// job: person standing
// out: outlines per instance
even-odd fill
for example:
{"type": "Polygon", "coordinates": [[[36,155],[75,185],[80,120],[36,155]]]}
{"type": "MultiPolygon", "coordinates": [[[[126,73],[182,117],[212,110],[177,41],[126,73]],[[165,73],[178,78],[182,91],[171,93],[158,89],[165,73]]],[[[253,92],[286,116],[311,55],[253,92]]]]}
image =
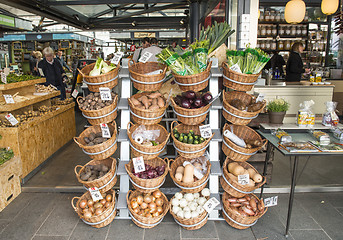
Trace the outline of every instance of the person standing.
{"type": "Polygon", "coordinates": [[[54,52],[52,48],[48,47],[45,47],[43,51],[44,58],[38,64],[38,68],[40,69],[40,73],[46,78],[46,82],[45,85],[50,85],[50,84],[56,87],[57,87],[57,89],[61,91],[61,95],[60,96],[61,100],[65,99],[66,97],[65,83],[66,77],[65,71],[63,70],[62,66],[57,58],[54,58],[54,52]]]}
{"type": "Polygon", "coordinates": [[[70,73],[71,71],[71,69],[70,68],[64,60],[63,57],[62,51],[60,50],[57,52],[56,59],[61,63],[62,67],[63,67],[67,68],[70,73]]]}
{"type": "Polygon", "coordinates": [[[144,55],[144,53],[149,52],[153,54],[148,60],[150,62],[157,62],[158,60],[159,59],[155,56],[160,53],[161,53],[162,49],[161,48],[157,46],[158,42],[159,41],[155,38],[151,38],[150,41],[151,46],[142,50],[142,54],[140,55],[144,55]]]}
{"type": "Polygon", "coordinates": [[[36,52],[34,51],[32,51],[30,55],[29,61],[30,71],[33,76],[38,76],[38,72],[36,67],[37,63],[37,60],[35,56],[36,52]]]}
{"type": "Polygon", "coordinates": [[[137,49],[134,52],[132,60],[133,59],[136,63],[139,60],[142,55],[143,54],[141,54],[144,49],[149,47],[150,45],[150,39],[148,37],[144,37],[146,38],[143,38],[142,43],[142,47],[137,49]]]}
{"type": "Polygon", "coordinates": [[[303,60],[302,62],[301,55],[299,54],[303,53],[304,47],[302,43],[301,42],[297,42],[293,44],[292,49],[292,50],[288,59],[286,67],[286,82],[300,82],[302,74],[303,73],[309,73],[311,69],[304,69],[303,60]]]}

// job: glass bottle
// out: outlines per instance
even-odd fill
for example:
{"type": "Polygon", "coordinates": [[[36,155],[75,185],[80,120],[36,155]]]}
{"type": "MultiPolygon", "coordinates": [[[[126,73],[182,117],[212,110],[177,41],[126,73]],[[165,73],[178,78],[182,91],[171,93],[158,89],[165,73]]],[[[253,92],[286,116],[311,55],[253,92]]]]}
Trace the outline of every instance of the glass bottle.
{"type": "Polygon", "coordinates": [[[279,28],[279,35],[283,36],[284,34],[285,36],[285,27],[280,25],[279,28]]]}
{"type": "Polygon", "coordinates": [[[280,22],[281,20],[281,16],[280,11],[276,11],[275,21],[280,22]]]}
{"type": "Polygon", "coordinates": [[[274,26],[272,28],[272,35],[275,36],[277,35],[277,28],[278,27],[274,26]]]}
{"type": "Polygon", "coordinates": [[[291,26],[286,26],[285,33],[288,37],[289,36],[291,35],[291,26]]]}
{"type": "Polygon", "coordinates": [[[275,21],[275,14],[276,14],[275,10],[271,10],[270,13],[270,21],[275,21]]]}
{"type": "Polygon", "coordinates": [[[272,27],[270,26],[268,26],[266,30],[266,34],[267,36],[271,36],[272,34],[272,27]]]}
{"type": "Polygon", "coordinates": [[[265,11],[264,20],[268,22],[269,20],[270,22],[270,11],[267,10],[265,11]]]}
{"type": "Polygon", "coordinates": [[[261,36],[266,36],[266,27],[267,26],[263,25],[261,27],[261,36]]]}

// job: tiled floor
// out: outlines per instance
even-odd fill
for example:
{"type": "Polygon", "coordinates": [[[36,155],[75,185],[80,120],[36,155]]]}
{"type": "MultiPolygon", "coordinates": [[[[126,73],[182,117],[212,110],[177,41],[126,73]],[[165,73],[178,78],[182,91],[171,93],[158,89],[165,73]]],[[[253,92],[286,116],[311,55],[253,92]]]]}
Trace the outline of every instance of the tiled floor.
{"type": "MultiPolygon", "coordinates": [[[[115,220],[108,226],[101,229],[96,229],[88,226],[82,222],[72,208],[70,202],[74,194],[50,193],[22,193],[4,210],[0,214],[0,240],[66,240],[70,239],[77,240],[118,240],[125,239],[170,240],[177,239],[188,240],[197,239],[201,240],[216,239],[243,239],[247,240],[254,239],[285,239],[284,235],[288,201],[288,194],[279,194],[278,206],[269,208],[266,214],[252,227],[246,230],[237,230],[228,225],[225,221],[209,221],[201,230],[189,231],[180,228],[168,213],[161,224],[154,228],[145,230],[137,227],[131,220],[115,220]]],[[[296,193],[295,198],[290,233],[288,239],[303,240],[343,239],[343,193],[296,193]]]]}

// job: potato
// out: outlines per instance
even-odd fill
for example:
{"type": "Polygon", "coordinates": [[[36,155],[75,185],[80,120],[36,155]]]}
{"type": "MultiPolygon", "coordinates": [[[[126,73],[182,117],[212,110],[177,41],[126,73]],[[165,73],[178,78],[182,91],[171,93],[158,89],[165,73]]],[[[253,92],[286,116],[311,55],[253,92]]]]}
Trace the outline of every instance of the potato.
{"type": "Polygon", "coordinates": [[[165,103],[162,97],[158,97],[160,98],[157,98],[157,102],[159,107],[162,108],[165,106],[165,103]]]}
{"type": "Polygon", "coordinates": [[[247,106],[246,105],[242,100],[238,99],[233,99],[230,103],[230,105],[234,107],[239,110],[245,110],[247,106]]]}
{"type": "Polygon", "coordinates": [[[157,105],[151,105],[149,108],[149,110],[155,110],[159,109],[159,106],[157,105]]]}
{"type": "Polygon", "coordinates": [[[90,133],[88,137],[90,141],[93,141],[96,136],[95,133],[90,133]]]}
{"type": "Polygon", "coordinates": [[[153,93],[152,93],[147,96],[150,98],[156,98],[161,97],[161,93],[157,92],[153,93]]]}
{"type": "Polygon", "coordinates": [[[146,96],[142,96],[141,98],[141,102],[142,102],[146,109],[149,108],[149,101],[147,97],[146,96]]]}

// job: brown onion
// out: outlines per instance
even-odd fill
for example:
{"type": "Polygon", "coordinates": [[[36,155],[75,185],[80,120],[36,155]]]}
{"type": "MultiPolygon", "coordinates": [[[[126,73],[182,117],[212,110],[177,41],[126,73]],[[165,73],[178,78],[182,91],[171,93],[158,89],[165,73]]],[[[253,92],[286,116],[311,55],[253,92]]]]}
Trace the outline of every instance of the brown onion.
{"type": "Polygon", "coordinates": [[[89,207],[88,210],[92,213],[94,213],[95,210],[94,207],[89,207]]]}
{"type": "Polygon", "coordinates": [[[157,190],[153,192],[153,195],[156,199],[161,197],[162,195],[162,193],[158,190],[157,190]]]}
{"type": "Polygon", "coordinates": [[[163,208],[159,206],[158,208],[157,206],[157,211],[160,215],[163,211],[163,208]]]}
{"type": "Polygon", "coordinates": [[[138,208],[139,204],[138,205],[137,201],[135,201],[131,200],[130,205],[131,203],[131,206],[133,209],[138,208]]]}
{"type": "Polygon", "coordinates": [[[87,219],[92,217],[92,213],[89,211],[85,211],[83,215],[85,219],[86,218],[87,219]]]}
{"type": "Polygon", "coordinates": [[[112,200],[112,195],[111,194],[107,194],[105,198],[107,202],[111,202],[112,200]]]}
{"type": "Polygon", "coordinates": [[[100,202],[102,205],[105,205],[106,201],[106,199],[101,199],[100,202]]]}
{"type": "Polygon", "coordinates": [[[94,201],[91,199],[90,198],[87,202],[88,207],[92,207],[94,205],[94,201]]]}
{"type": "Polygon", "coordinates": [[[157,217],[161,214],[157,211],[153,213],[152,215],[153,217],[157,217]]]}
{"type": "Polygon", "coordinates": [[[96,202],[94,205],[94,207],[95,209],[100,208],[104,207],[102,206],[104,205],[99,202],[96,202]]]}
{"type": "Polygon", "coordinates": [[[163,200],[161,198],[157,198],[155,202],[157,206],[162,206],[163,204],[163,200]]]}
{"type": "Polygon", "coordinates": [[[144,202],[147,203],[151,203],[152,201],[152,196],[149,194],[148,194],[144,196],[144,202]]]}
{"type": "Polygon", "coordinates": [[[83,209],[86,208],[87,204],[87,200],[82,200],[81,202],[80,200],[79,207],[83,209]]]}
{"type": "Polygon", "coordinates": [[[107,208],[111,206],[111,203],[110,202],[106,202],[104,206],[106,208],[107,208]]]}
{"type": "Polygon", "coordinates": [[[148,206],[149,205],[145,202],[144,201],[141,205],[142,210],[143,209],[146,209],[148,206]]]}
{"type": "Polygon", "coordinates": [[[103,213],[103,209],[101,208],[97,208],[95,211],[95,215],[97,215],[97,216],[102,214],[103,213]]]}
{"type": "Polygon", "coordinates": [[[156,203],[152,202],[150,203],[149,203],[148,207],[151,209],[156,209],[157,205],[156,207],[156,203]]]}
{"type": "Polygon", "coordinates": [[[139,208],[135,208],[134,210],[133,208],[133,213],[134,211],[137,215],[140,211],[139,208]]]}
{"type": "Polygon", "coordinates": [[[143,202],[143,196],[142,195],[138,195],[136,199],[137,199],[137,202],[140,206],[143,202]]]}

